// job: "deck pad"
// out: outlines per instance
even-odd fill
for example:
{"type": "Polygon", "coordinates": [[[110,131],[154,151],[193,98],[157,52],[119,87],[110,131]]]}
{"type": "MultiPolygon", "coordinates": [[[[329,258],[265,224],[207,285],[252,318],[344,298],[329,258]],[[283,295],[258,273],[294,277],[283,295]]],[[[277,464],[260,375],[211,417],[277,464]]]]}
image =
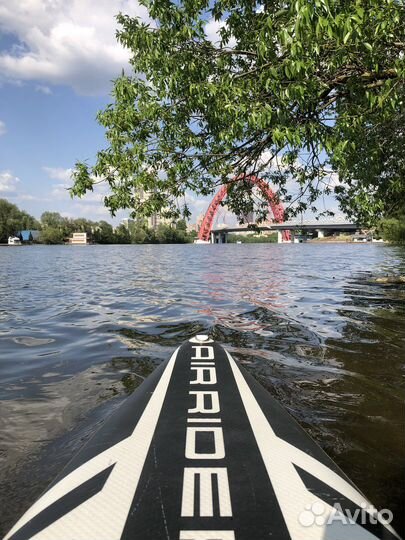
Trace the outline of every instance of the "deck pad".
{"type": "Polygon", "coordinates": [[[394,539],[399,537],[388,524],[384,524],[372,506],[343,473],[267,391],[239,366],[227,351],[206,336],[197,336],[184,344],[131,395],[69,464],[51,486],[6,536],[6,540],[135,540],[256,540],[272,538],[276,540],[357,540],[394,539]]]}

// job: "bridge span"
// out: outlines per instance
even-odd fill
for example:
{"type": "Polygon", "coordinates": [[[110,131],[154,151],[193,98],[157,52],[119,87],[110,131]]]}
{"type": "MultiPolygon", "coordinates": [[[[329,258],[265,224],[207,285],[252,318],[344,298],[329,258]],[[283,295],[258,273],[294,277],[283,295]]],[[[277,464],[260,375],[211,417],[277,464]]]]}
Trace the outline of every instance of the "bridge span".
{"type": "Polygon", "coordinates": [[[280,223],[273,223],[264,225],[246,224],[235,226],[230,226],[226,225],[214,227],[211,231],[210,243],[227,243],[227,237],[229,233],[233,233],[260,231],[278,231],[278,243],[287,243],[283,237],[282,231],[290,231],[291,237],[287,242],[295,242],[305,240],[309,236],[315,236],[321,238],[328,234],[336,232],[350,232],[355,233],[360,230],[358,225],[349,221],[342,219],[336,218],[332,220],[293,220],[280,223]]]}

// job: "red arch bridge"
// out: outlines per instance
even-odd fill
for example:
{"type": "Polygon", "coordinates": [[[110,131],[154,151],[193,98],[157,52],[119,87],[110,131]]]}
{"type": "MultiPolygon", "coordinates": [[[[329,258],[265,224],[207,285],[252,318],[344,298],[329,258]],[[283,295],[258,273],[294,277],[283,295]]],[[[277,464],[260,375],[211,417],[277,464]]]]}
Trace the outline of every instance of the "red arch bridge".
{"type": "MultiPolygon", "coordinates": [[[[215,234],[213,234],[213,226],[216,215],[222,201],[226,197],[229,187],[229,183],[221,187],[214,197],[209,206],[203,220],[199,230],[198,239],[201,243],[215,242],[215,234]]],[[[277,199],[276,195],[264,180],[253,175],[244,175],[233,179],[233,181],[246,180],[253,186],[258,187],[268,202],[269,206],[269,210],[273,217],[273,222],[280,224],[284,222],[284,210],[283,206],[277,199]]],[[[282,229],[281,236],[283,241],[290,241],[290,231],[287,229],[282,229]]]]}
{"type": "MultiPolygon", "coordinates": [[[[253,186],[257,186],[262,192],[268,201],[270,211],[273,216],[273,222],[269,225],[256,227],[260,230],[267,231],[273,230],[278,232],[278,238],[279,242],[298,242],[305,241],[308,235],[322,237],[326,234],[341,232],[354,233],[358,235],[359,229],[358,225],[349,221],[343,216],[335,216],[327,219],[317,220],[314,218],[304,220],[301,218],[289,221],[284,221],[284,209],[274,193],[264,180],[252,175],[234,178],[234,182],[246,178],[253,186]]],[[[224,226],[214,229],[214,221],[221,203],[227,194],[229,185],[223,185],[214,197],[209,206],[200,228],[197,242],[202,243],[226,243],[228,233],[246,231],[250,228],[245,225],[234,227],[224,226]]]]}

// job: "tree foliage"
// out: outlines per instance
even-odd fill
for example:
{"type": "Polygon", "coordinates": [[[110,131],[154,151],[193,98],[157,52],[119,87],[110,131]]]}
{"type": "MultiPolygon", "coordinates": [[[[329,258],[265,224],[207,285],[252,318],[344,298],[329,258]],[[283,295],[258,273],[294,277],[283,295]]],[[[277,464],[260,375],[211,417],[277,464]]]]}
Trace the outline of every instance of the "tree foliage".
{"type": "Polygon", "coordinates": [[[78,218],[74,219],[62,216],[59,212],[46,211],[41,214],[41,232],[40,241],[46,244],[61,244],[66,241],[75,232],[85,232],[92,235],[99,226],[99,223],[83,218],[78,218]]]}
{"type": "Polygon", "coordinates": [[[401,244],[405,244],[405,192],[403,189],[402,192],[395,201],[391,201],[389,212],[377,224],[377,232],[386,240],[392,243],[401,244]]]}
{"type": "Polygon", "coordinates": [[[7,242],[8,236],[13,236],[26,229],[40,230],[40,236],[37,242],[47,244],[64,244],[74,232],[86,232],[89,236],[89,240],[101,244],[145,244],[168,243],[185,243],[192,242],[195,237],[195,232],[188,233],[186,223],[183,219],[171,224],[162,222],[156,229],[147,227],[147,221],[143,219],[128,223],[128,227],[122,224],[114,229],[111,224],[103,220],[97,222],[82,218],[67,218],[56,212],[47,211],[42,213],[40,222],[5,199],[0,199],[0,242],[7,242]]]}
{"type": "Polygon", "coordinates": [[[60,229],[66,228],[69,221],[68,218],[63,217],[57,212],[46,211],[41,214],[41,222],[44,227],[50,227],[60,229]]]}
{"type": "Polygon", "coordinates": [[[40,226],[36,219],[26,212],[21,210],[15,205],[4,199],[0,199],[0,243],[4,243],[8,241],[8,237],[17,235],[21,230],[38,229],[40,226]]]}
{"type": "Polygon", "coordinates": [[[344,209],[365,219],[373,219],[385,210],[385,192],[395,195],[404,185],[404,160],[397,161],[400,144],[382,148],[380,136],[387,140],[404,131],[404,91],[405,9],[403,0],[267,0],[260,2],[248,0],[140,0],[149,9],[150,24],[121,13],[117,18],[119,23],[118,40],[131,51],[132,74],[123,74],[114,82],[114,103],[98,114],[98,121],[105,128],[108,146],[99,152],[94,166],[78,161],[73,174],[74,184],[71,194],[80,196],[92,189],[95,182],[106,181],[111,189],[104,202],[113,214],[120,208],[129,208],[138,216],[162,212],[166,215],[188,215],[187,203],[182,199],[189,189],[200,195],[210,195],[220,183],[230,183],[227,205],[239,214],[250,211],[252,202],[251,187],[248,182],[234,183],[231,178],[247,173],[259,174],[278,187],[278,194],[297,212],[313,206],[320,194],[336,190],[344,209]],[[221,27],[218,42],[209,41],[206,32],[207,23],[213,20],[221,27]],[[298,201],[288,190],[292,178],[300,188],[298,201]],[[146,201],[141,198],[139,189],[151,194],[146,201]],[[385,160],[377,166],[382,152],[385,160]],[[340,182],[336,182],[336,173],[340,173],[340,182]]]}
{"type": "Polygon", "coordinates": [[[195,237],[195,233],[187,231],[187,226],[185,220],[180,220],[173,224],[161,223],[155,228],[149,228],[145,220],[140,219],[133,222],[128,226],[131,243],[142,244],[169,244],[188,243],[193,241],[195,237]]]}
{"type": "Polygon", "coordinates": [[[94,230],[94,242],[102,244],[111,244],[115,243],[114,231],[112,225],[102,219],[98,224],[98,225],[94,230]]]}
{"type": "MultiPolygon", "coordinates": [[[[347,212],[355,215],[363,224],[374,223],[380,217],[395,217],[400,213],[405,214],[405,109],[402,102],[396,105],[395,111],[380,111],[371,117],[360,119],[356,125],[350,128],[356,145],[343,147],[335,152],[332,159],[339,171],[342,184],[336,187],[337,198],[341,201],[341,205],[347,212]]],[[[343,131],[340,137],[344,138],[346,128],[339,128],[343,131]]],[[[400,100],[405,99],[404,92],[400,100]]]]}
{"type": "Polygon", "coordinates": [[[40,243],[50,245],[63,244],[66,238],[67,238],[65,234],[63,229],[53,226],[46,226],[41,230],[40,239],[40,243]]]}
{"type": "Polygon", "coordinates": [[[239,234],[228,234],[227,243],[235,243],[239,242],[242,243],[277,243],[278,239],[277,238],[277,233],[267,234],[260,233],[258,234],[243,235],[239,234]]]}
{"type": "Polygon", "coordinates": [[[382,237],[386,240],[393,243],[400,244],[405,244],[405,213],[395,218],[391,217],[391,218],[382,219],[379,223],[378,230],[382,237]]]}

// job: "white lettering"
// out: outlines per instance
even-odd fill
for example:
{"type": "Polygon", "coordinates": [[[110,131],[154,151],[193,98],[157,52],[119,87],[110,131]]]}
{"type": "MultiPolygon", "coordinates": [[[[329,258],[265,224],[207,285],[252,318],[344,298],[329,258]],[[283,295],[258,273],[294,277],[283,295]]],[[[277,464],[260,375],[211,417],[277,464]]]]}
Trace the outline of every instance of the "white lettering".
{"type": "Polygon", "coordinates": [[[223,432],[221,427],[187,427],[185,457],[188,459],[223,459],[225,456],[225,450],[224,445],[223,432]],[[214,451],[209,453],[200,453],[196,452],[196,443],[197,433],[213,433],[214,437],[214,451]]]}
{"type": "Polygon", "coordinates": [[[202,384],[200,385],[216,384],[217,380],[216,375],[216,371],[215,367],[191,367],[191,371],[192,370],[196,371],[196,379],[192,381],[190,381],[190,384],[202,384]],[[207,372],[209,377],[207,381],[204,378],[204,372],[207,372]]]}
{"type": "Polygon", "coordinates": [[[212,477],[216,476],[217,480],[219,505],[219,513],[221,517],[231,517],[232,513],[227,468],[196,468],[186,467],[184,470],[181,517],[194,517],[195,487],[195,477],[199,474],[199,487],[200,491],[199,496],[200,505],[199,512],[199,516],[204,517],[213,517],[213,511],[212,477]]]}
{"type": "Polygon", "coordinates": [[[215,364],[215,362],[208,362],[200,361],[198,362],[191,362],[191,366],[214,366],[215,364]]]}
{"type": "Polygon", "coordinates": [[[189,394],[196,396],[196,404],[195,408],[188,409],[188,413],[193,414],[201,413],[204,414],[215,414],[220,412],[219,399],[217,391],[190,391],[189,394]],[[206,407],[206,396],[211,398],[211,407],[206,407]]]}
{"type": "Polygon", "coordinates": [[[193,344],[192,348],[194,351],[195,356],[190,359],[193,360],[213,360],[214,358],[214,350],[212,346],[203,345],[199,345],[195,346],[193,344]],[[202,354],[202,351],[207,351],[207,354],[205,355],[202,354]]]}
{"type": "Polygon", "coordinates": [[[219,418],[188,418],[187,421],[189,423],[221,423],[221,419],[219,418]]]}
{"type": "Polygon", "coordinates": [[[217,531],[205,531],[197,530],[193,531],[192,530],[188,531],[180,531],[179,540],[235,540],[235,536],[234,531],[223,531],[225,530],[217,531]]]}

